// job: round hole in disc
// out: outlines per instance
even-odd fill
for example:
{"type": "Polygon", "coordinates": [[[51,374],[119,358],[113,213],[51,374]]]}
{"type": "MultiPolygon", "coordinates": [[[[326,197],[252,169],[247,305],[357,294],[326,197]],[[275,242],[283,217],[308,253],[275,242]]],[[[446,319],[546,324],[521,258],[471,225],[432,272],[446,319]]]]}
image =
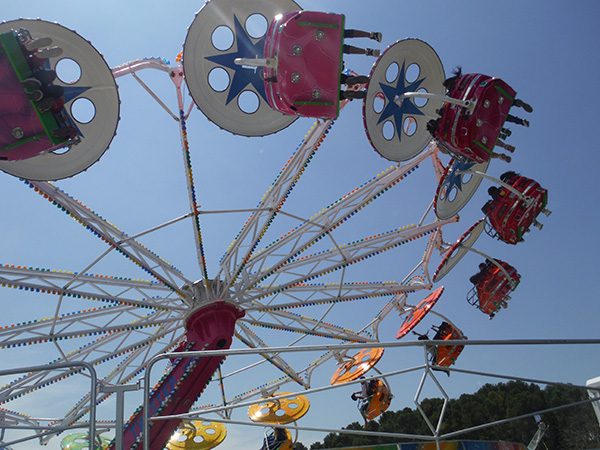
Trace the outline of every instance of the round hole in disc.
{"type": "Polygon", "coordinates": [[[416,120],[412,117],[406,117],[403,122],[403,131],[406,135],[411,136],[415,134],[417,130],[417,124],[416,120]]]}
{"type": "Polygon", "coordinates": [[[284,410],[280,409],[276,411],[275,414],[276,415],[280,417],[285,415],[287,413],[284,410]]]}
{"type": "Polygon", "coordinates": [[[378,93],[374,96],[373,101],[373,109],[375,113],[380,114],[383,110],[385,105],[385,101],[384,97],[382,93],[378,93]]]}
{"type": "Polygon", "coordinates": [[[439,199],[443,201],[446,197],[446,188],[442,188],[441,190],[440,188],[439,199]]]}
{"type": "Polygon", "coordinates": [[[74,119],[81,124],[85,124],[89,123],[94,119],[96,112],[95,106],[93,102],[86,98],[82,97],[76,99],[71,106],[71,114],[74,119]]]}
{"type": "Polygon", "coordinates": [[[81,78],[82,73],[80,65],[74,60],[70,58],[61,58],[57,63],[55,69],[57,77],[59,80],[66,84],[74,84],[78,82],[81,78]]]}
{"type": "Polygon", "coordinates": [[[51,153],[59,155],[62,155],[70,151],[71,147],[69,146],[64,146],[66,147],[59,148],[52,151],[51,153]]]}
{"type": "Polygon", "coordinates": [[[291,402],[293,403],[289,403],[288,406],[290,409],[294,409],[298,408],[298,405],[299,404],[291,402]]]}
{"type": "Polygon", "coordinates": [[[395,128],[393,122],[389,120],[384,123],[382,128],[382,132],[384,139],[390,141],[394,138],[395,134],[395,128]]]}
{"type": "Polygon", "coordinates": [[[416,81],[420,74],[420,67],[416,64],[414,63],[409,65],[407,69],[406,68],[405,77],[406,81],[411,82],[412,82],[416,81]]]}
{"type": "Polygon", "coordinates": [[[210,435],[214,435],[216,432],[216,430],[212,428],[209,428],[205,429],[205,432],[210,435]]]}
{"type": "Polygon", "coordinates": [[[204,441],[204,438],[201,436],[195,436],[193,439],[194,442],[196,443],[200,443],[204,441]]]}
{"type": "Polygon", "coordinates": [[[391,83],[397,79],[399,71],[399,67],[397,63],[393,62],[395,63],[390,64],[386,70],[385,77],[387,82],[391,83]]]}
{"type": "Polygon", "coordinates": [[[453,188],[449,191],[447,195],[447,199],[449,202],[453,202],[456,198],[457,197],[458,189],[457,188],[453,186],[453,188]]]}
{"type": "Polygon", "coordinates": [[[267,407],[263,407],[259,412],[259,415],[267,415],[270,411],[271,410],[267,407]]]}
{"type": "Polygon", "coordinates": [[[181,434],[177,437],[177,441],[180,442],[185,442],[188,438],[185,434],[181,434]]]}
{"type": "Polygon", "coordinates": [[[228,27],[224,25],[216,27],[211,36],[211,41],[214,48],[218,50],[223,51],[227,50],[232,47],[234,40],[234,34],[232,30],[228,27]]]}
{"type": "Polygon", "coordinates": [[[247,114],[251,114],[257,111],[260,105],[260,101],[258,95],[252,91],[246,90],[241,93],[238,98],[238,105],[241,110],[247,114]]]}
{"type": "Polygon", "coordinates": [[[222,92],[226,90],[229,86],[230,82],[230,78],[228,72],[224,69],[220,67],[215,67],[209,72],[208,79],[208,84],[214,91],[218,92],[222,92]]]}
{"type": "MultiPolygon", "coordinates": [[[[424,97],[414,97],[413,100],[416,106],[420,108],[424,107],[428,102],[428,98],[424,97]]],[[[422,93],[427,93],[427,90],[423,88],[419,88],[417,92],[422,93]]]]}
{"type": "Polygon", "coordinates": [[[247,33],[253,38],[259,38],[265,35],[268,28],[268,22],[265,17],[261,14],[256,13],[251,15],[246,19],[245,26],[247,33]]]}

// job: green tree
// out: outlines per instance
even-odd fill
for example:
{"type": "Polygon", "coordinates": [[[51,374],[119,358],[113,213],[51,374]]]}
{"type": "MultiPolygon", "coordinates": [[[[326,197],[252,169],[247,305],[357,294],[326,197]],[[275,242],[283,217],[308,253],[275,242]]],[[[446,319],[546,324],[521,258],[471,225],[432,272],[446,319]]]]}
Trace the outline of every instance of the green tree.
{"type": "MultiPolygon", "coordinates": [[[[587,394],[584,390],[567,385],[551,386],[541,389],[538,385],[512,381],[507,383],[486,384],[473,394],[463,394],[459,398],[449,400],[441,433],[456,431],[504,419],[587,399],[587,394]]],[[[550,449],[575,450],[600,446],[600,429],[590,403],[549,413],[543,415],[543,420],[549,427],[542,442],[550,449]]],[[[381,415],[378,421],[371,421],[364,426],[356,422],[349,424],[345,429],[431,435],[430,431],[417,409],[405,408],[394,412],[388,411],[381,415]]],[[[461,435],[459,439],[513,441],[527,444],[536,432],[537,425],[533,417],[480,429],[461,435]]],[[[325,437],[322,443],[318,442],[311,445],[311,450],[367,445],[404,441],[395,439],[330,433],[325,437]]],[[[422,400],[421,406],[432,423],[436,424],[443,404],[443,399],[433,398],[422,400]]]]}

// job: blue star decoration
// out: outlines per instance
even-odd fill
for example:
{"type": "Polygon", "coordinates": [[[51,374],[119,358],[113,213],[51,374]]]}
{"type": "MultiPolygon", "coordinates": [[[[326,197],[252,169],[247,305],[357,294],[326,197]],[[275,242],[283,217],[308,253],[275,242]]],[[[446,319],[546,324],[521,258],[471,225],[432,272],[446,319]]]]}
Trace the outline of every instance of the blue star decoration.
{"type": "Polygon", "coordinates": [[[387,85],[380,82],[380,86],[387,100],[387,104],[381,113],[377,124],[381,123],[392,116],[395,124],[396,132],[399,141],[401,141],[403,117],[405,115],[412,115],[414,116],[423,115],[419,108],[415,105],[411,98],[405,98],[399,106],[394,100],[396,96],[400,96],[407,92],[416,92],[426,77],[414,81],[405,85],[406,80],[405,75],[406,69],[404,60],[398,76],[398,80],[395,87],[391,85],[387,85]]]}
{"type": "Polygon", "coordinates": [[[462,191],[462,176],[464,175],[464,171],[471,169],[475,164],[474,162],[466,162],[454,161],[446,176],[444,183],[446,187],[446,192],[450,192],[455,186],[458,191],[462,191]]]}
{"type": "Polygon", "coordinates": [[[82,87],[68,86],[64,86],[64,99],[65,103],[66,103],[78,97],[87,91],[91,87],[82,87]]]}
{"type": "Polygon", "coordinates": [[[248,34],[236,16],[234,14],[235,37],[235,41],[237,45],[237,51],[206,57],[206,59],[220,65],[220,66],[229,68],[235,72],[231,83],[226,102],[227,105],[242,92],[248,85],[252,85],[260,96],[266,101],[262,72],[262,68],[245,68],[234,63],[236,58],[262,58],[264,53],[264,44],[266,35],[254,42],[248,34]]]}

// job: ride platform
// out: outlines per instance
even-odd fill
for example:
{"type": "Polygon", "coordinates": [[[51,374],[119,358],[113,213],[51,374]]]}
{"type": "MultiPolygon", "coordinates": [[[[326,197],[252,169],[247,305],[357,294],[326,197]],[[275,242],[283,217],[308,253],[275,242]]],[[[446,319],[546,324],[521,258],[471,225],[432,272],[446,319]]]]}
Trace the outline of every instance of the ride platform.
{"type": "Polygon", "coordinates": [[[22,46],[15,31],[0,34],[0,115],[2,119],[0,123],[0,160],[10,161],[27,159],[42,153],[54,150],[70,144],[70,139],[56,135],[55,131],[62,127],[61,122],[67,120],[65,115],[58,116],[50,111],[41,111],[35,102],[28,99],[21,82],[34,75],[25,55],[26,50],[22,46]]]}
{"type": "Polygon", "coordinates": [[[456,80],[448,96],[457,99],[474,103],[472,110],[455,104],[445,104],[442,109],[440,121],[434,135],[442,147],[451,154],[461,159],[481,163],[489,160],[503,125],[516,96],[516,91],[504,81],[500,79],[481,74],[474,73],[461,75],[456,80]]]}
{"type": "Polygon", "coordinates": [[[548,198],[546,189],[542,188],[536,181],[516,174],[506,182],[526,198],[519,197],[505,187],[500,187],[495,197],[487,202],[482,208],[487,217],[492,229],[487,231],[492,237],[496,237],[503,242],[514,245],[523,240],[523,236],[529,229],[539,215],[546,207],[548,198]]]}
{"type": "Polygon", "coordinates": [[[380,379],[376,379],[372,394],[367,398],[368,403],[365,408],[361,413],[366,420],[373,420],[385,412],[389,407],[393,396],[387,384],[380,379]]]}
{"type": "MultiPolygon", "coordinates": [[[[454,364],[464,348],[464,345],[441,345],[436,347],[434,354],[432,356],[432,363],[438,366],[444,367],[448,367],[454,364]]],[[[460,340],[466,338],[462,332],[462,331],[444,320],[437,329],[437,330],[433,340],[460,340]]]]}
{"type": "Polygon", "coordinates": [[[467,296],[467,300],[471,305],[475,306],[483,312],[493,318],[499,309],[503,307],[506,308],[510,298],[509,294],[516,289],[520,281],[521,277],[515,268],[506,262],[499,260],[495,261],[503,268],[501,269],[488,260],[482,270],[470,280],[475,284],[467,296]]]}
{"type": "Polygon", "coordinates": [[[264,84],[267,101],[272,108],[286,115],[331,119],[337,118],[339,111],[340,76],[343,69],[342,52],[345,15],[310,11],[295,11],[279,15],[270,23],[265,40],[264,54],[266,59],[274,61],[275,67],[265,67],[264,72],[264,84]]]}

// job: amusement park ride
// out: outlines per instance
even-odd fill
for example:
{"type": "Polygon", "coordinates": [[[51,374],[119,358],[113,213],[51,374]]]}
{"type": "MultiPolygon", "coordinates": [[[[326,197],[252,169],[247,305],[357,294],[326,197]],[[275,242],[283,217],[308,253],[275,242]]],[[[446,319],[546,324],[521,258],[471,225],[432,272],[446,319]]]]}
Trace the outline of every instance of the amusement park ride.
{"type": "MultiPolygon", "coordinates": [[[[437,53],[420,39],[399,40],[383,51],[349,46],[349,37],[382,41],[379,33],[344,29],[344,15],[302,10],[293,0],[211,0],[198,12],[188,31],[180,61],[173,66],[157,58],[138,60],[111,69],[90,42],[63,26],[41,20],[15,20],[0,24],[0,169],[14,175],[151,276],[152,282],[82,273],[73,274],[9,265],[0,266],[1,285],[59,296],[56,316],[0,327],[0,348],[12,348],[86,337],[87,343],[51,363],[82,361],[101,369],[102,386],[124,385],[135,381],[153,355],[166,352],[230,348],[234,339],[251,348],[267,346],[257,331],[266,328],[305,337],[314,336],[334,342],[377,343],[381,321],[395,313],[404,318],[396,338],[409,336],[440,299],[445,288],[439,287],[415,306],[408,305],[409,293],[431,290],[469,251],[484,257],[467,300],[492,318],[506,305],[522,276],[509,264],[472,247],[484,231],[506,243],[518,245],[542,212],[546,215],[547,192],[537,182],[511,171],[496,179],[487,174],[496,146],[515,151],[502,140],[508,138],[507,122],[528,126],[527,120],[509,114],[512,107],[532,110],[505,81],[491,76],[459,73],[447,78],[437,53]],[[202,279],[196,282],[49,181],[77,175],[95,163],[109,147],[118,126],[120,101],[115,79],[130,74],[146,87],[135,73],[150,69],[163,71],[172,79],[178,96],[178,113],[173,115],[180,127],[194,237],[202,279]],[[299,117],[313,117],[316,121],[222,257],[219,272],[209,277],[205,258],[198,201],[189,154],[187,119],[194,104],[218,127],[242,136],[263,136],[280,131],[299,117]],[[362,101],[365,134],[377,153],[396,164],[356,188],[265,246],[262,240],[274,219],[286,214],[283,205],[342,110],[349,101],[362,101]],[[432,203],[419,223],[338,245],[331,233],[427,160],[431,160],[439,183],[432,203]],[[426,241],[424,256],[401,282],[345,281],[345,268],[388,250],[422,238],[426,241]],[[482,207],[485,217],[473,225],[452,245],[443,241],[442,228],[458,221],[458,212],[467,205],[484,178],[492,181],[491,200],[482,207]],[[330,310],[342,303],[386,296],[388,300],[361,329],[352,329],[324,321],[330,310]],[[368,77],[344,69],[344,53],[364,54],[375,61],[368,77]],[[76,81],[56,78],[56,65],[64,58],[75,60],[82,71],[76,81]],[[60,303],[80,298],[99,301],[103,306],[62,314],[60,303]],[[245,24],[256,14],[270,22],[263,34],[254,37],[245,24]],[[88,121],[79,120],[74,111],[79,101],[92,102],[95,113],[88,121]],[[333,240],[333,249],[311,253],[310,248],[320,240],[333,240]],[[342,273],[339,283],[325,284],[317,281],[330,273],[342,273]],[[441,263],[430,277],[431,258],[436,250],[442,255],[441,263]],[[194,101],[187,110],[181,88],[185,82],[194,101]],[[226,46],[215,40],[215,34],[225,31],[232,37],[226,46]],[[311,307],[329,306],[327,314],[310,316],[311,307]],[[249,95],[255,103],[249,111],[240,99],[249,95]],[[217,76],[227,77],[224,87],[215,82],[217,76]],[[296,307],[310,312],[304,316],[291,311],[296,307]],[[418,75],[407,75],[416,67],[418,75]]],[[[280,372],[280,378],[225,400],[219,412],[228,419],[235,404],[255,399],[247,414],[251,421],[273,428],[262,448],[291,448],[292,435],[277,426],[294,423],[308,412],[311,404],[305,395],[273,400],[284,384],[294,383],[308,389],[313,372],[329,360],[339,365],[330,383],[341,384],[359,380],[375,368],[385,350],[371,347],[354,353],[332,349],[305,367],[295,367],[279,355],[264,355],[265,360],[280,372]]],[[[223,383],[221,355],[195,359],[175,359],[151,392],[150,416],[187,413],[211,381],[223,383]]],[[[81,369],[49,369],[44,372],[29,372],[0,388],[0,428],[9,423],[41,425],[31,437],[43,443],[77,423],[90,412],[90,395],[71,405],[61,418],[45,423],[11,407],[13,401],[79,373],[81,369]]],[[[209,449],[221,444],[228,433],[222,424],[190,421],[163,420],[151,424],[149,444],[150,449],[209,449]]],[[[375,419],[389,407],[393,394],[384,376],[364,380],[361,391],[353,395],[365,420],[375,419]]],[[[142,408],[137,409],[112,444],[98,438],[97,448],[142,448],[142,408]]],[[[431,365],[441,371],[454,364],[464,347],[452,345],[430,345],[431,365]]],[[[434,312],[443,319],[435,329],[435,341],[467,339],[451,320],[434,312]]],[[[64,436],[62,449],[84,448],[86,433],[64,436]]],[[[101,389],[94,402],[100,403],[112,394],[101,389]]]]}

